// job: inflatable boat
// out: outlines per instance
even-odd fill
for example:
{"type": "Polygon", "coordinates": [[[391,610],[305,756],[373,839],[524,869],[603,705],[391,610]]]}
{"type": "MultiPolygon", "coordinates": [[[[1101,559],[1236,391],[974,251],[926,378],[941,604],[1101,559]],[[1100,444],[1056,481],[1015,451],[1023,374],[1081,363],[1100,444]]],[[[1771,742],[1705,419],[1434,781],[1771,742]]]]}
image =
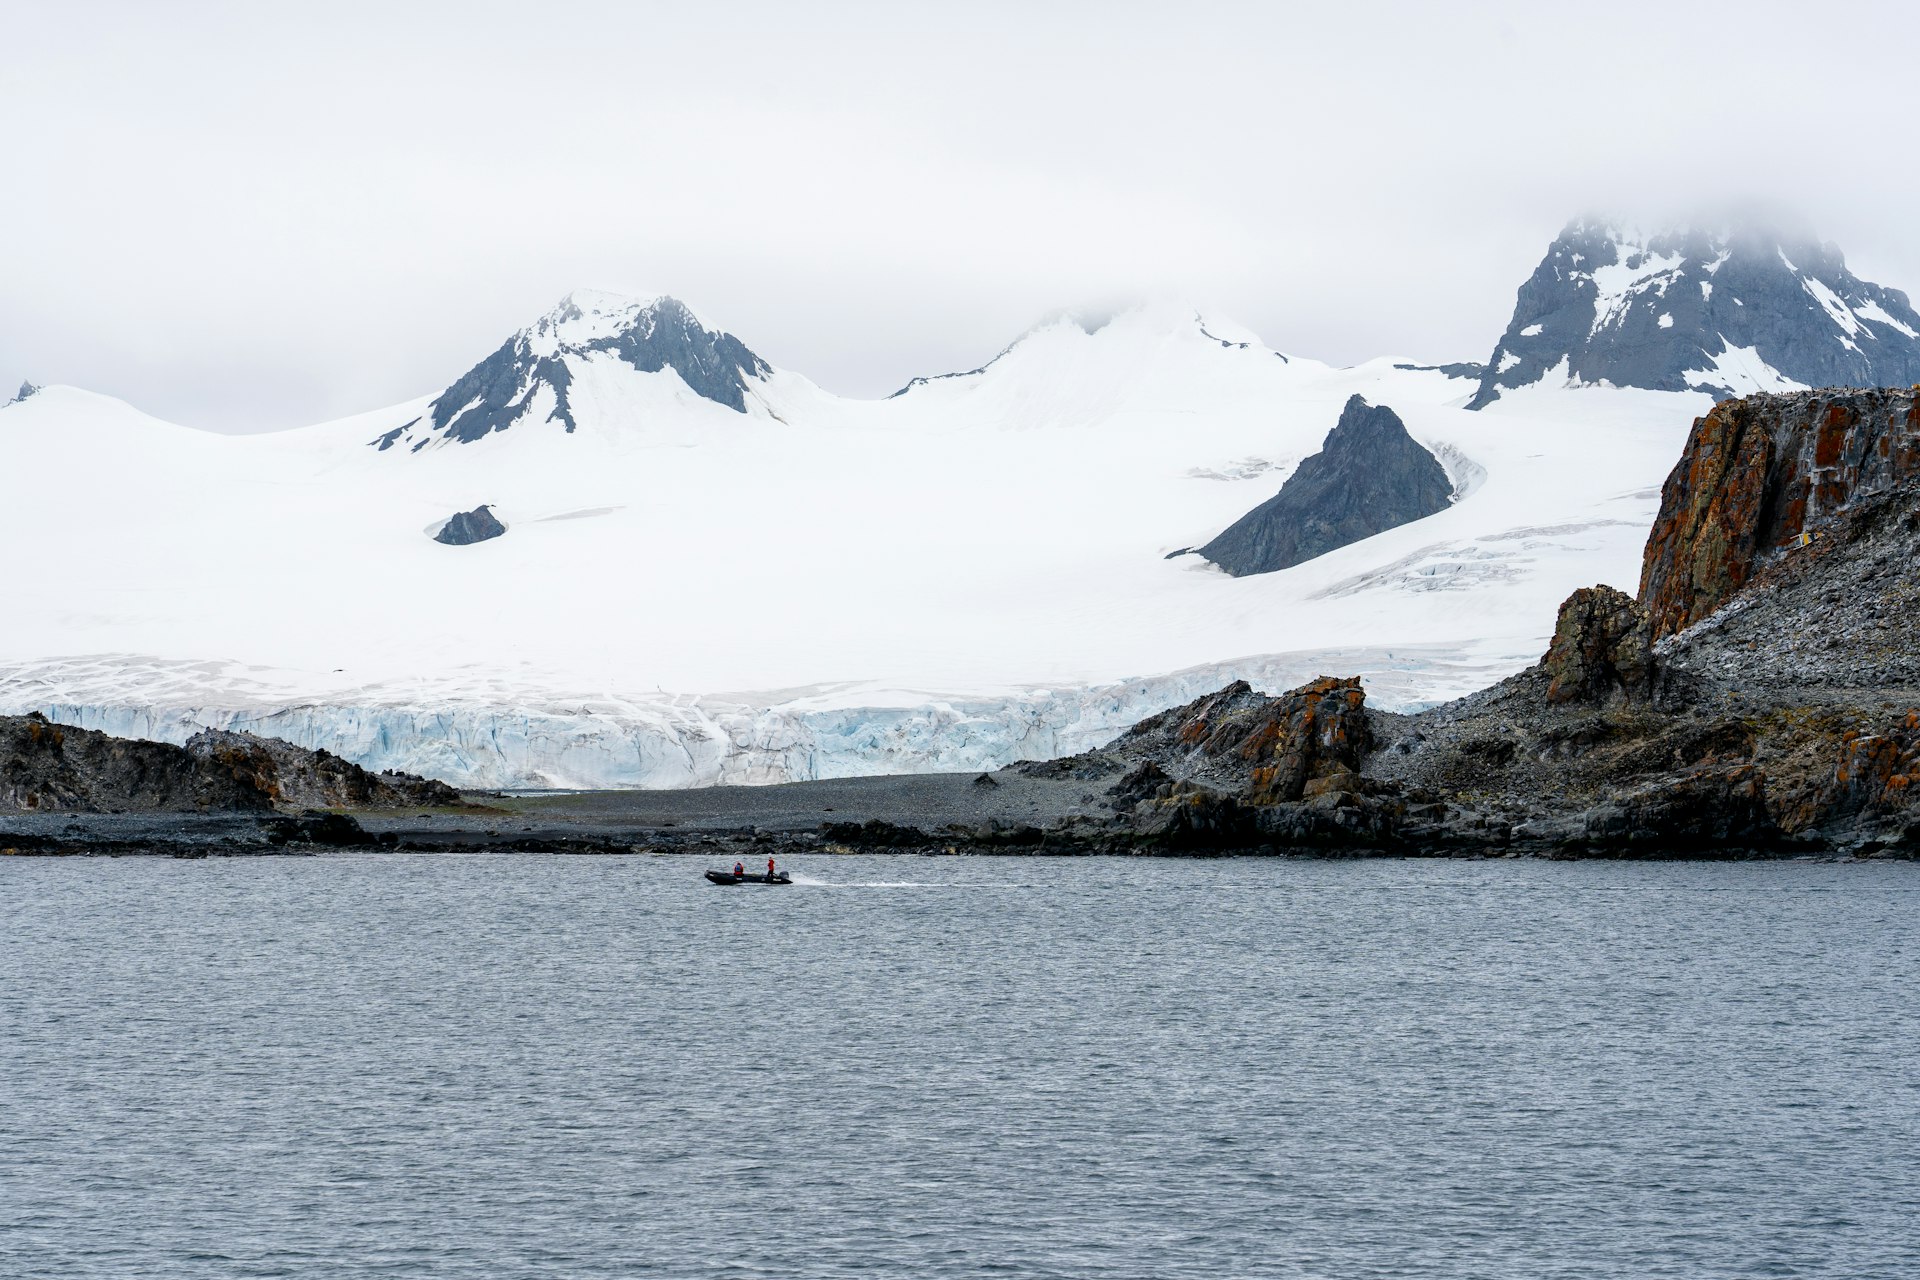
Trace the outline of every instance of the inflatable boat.
{"type": "Polygon", "coordinates": [[[705,871],[706,880],[718,885],[762,884],[775,885],[788,885],[792,883],[788,873],[778,871],[771,875],[755,873],[738,874],[728,871],[710,870],[705,871]]]}

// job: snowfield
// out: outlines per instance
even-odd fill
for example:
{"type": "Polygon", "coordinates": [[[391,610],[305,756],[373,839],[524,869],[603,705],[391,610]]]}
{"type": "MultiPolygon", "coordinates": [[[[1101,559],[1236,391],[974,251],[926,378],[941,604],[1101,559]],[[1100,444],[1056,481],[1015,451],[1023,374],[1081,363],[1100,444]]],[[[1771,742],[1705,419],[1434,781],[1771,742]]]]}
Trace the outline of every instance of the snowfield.
{"type": "Polygon", "coordinates": [[[1321,674],[1364,674],[1376,705],[1407,708],[1468,692],[1533,661],[1545,647],[1559,602],[1576,587],[1605,581],[1632,591],[1660,485],[1708,396],[1540,385],[1466,412],[1474,383],[1381,360],[1344,370],[1273,352],[1239,327],[1170,304],[1041,325],[978,373],[918,381],[887,401],[847,401],[783,370],[751,379],[745,414],[697,395],[671,368],[646,374],[604,352],[568,351],[565,324],[601,335],[635,304],[579,294],[576,319],[532,328],[567,367],[575,432],[543,417],[552,392],[536,386],[515,425],[468,444],[432,437],[422,401],[298,431],[235,438],[162,423],[110,398],[55,386],[0,410],[1,519],[14,604],[0,641],[0,713],[38,709],[63,722],[179,741],[205,723],[269,733],[366,763],[487,786],[686,786],[999,765],[1098,745],[1141,717],[1240,677],[1272,690],[1321,674]],[[1269,496],[1320,443],[1353,393],[1392,407],[1447,468],[1458,493],[1451,509],[1280,573],[1236,579],[1187,554],[1269,496]],[[486,503],[509,532],[475,546],[442,546],[429,536],[451,515],[486,503]],[[400,448],[368,443],[412,422],[400,448]]]}

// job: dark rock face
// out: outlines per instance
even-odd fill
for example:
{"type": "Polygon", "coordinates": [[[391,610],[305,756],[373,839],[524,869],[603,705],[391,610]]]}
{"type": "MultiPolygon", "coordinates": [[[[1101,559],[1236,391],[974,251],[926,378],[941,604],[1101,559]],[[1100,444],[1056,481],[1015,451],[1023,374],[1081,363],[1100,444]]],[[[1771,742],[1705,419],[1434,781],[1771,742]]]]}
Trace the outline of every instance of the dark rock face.
{"type": "Polygon", "coordinates": [[[706,329],[685,305],[669,297],[637,309],[611,332],[575,337],[586,314],[572,296],[530,329],[520,332],[457,380],[432,402],[425,418],[405,424],[369,442],[382,451],[410,439],[413,452],[439,439],[467,444],[506,429],[528,417],[541,390],[553,398],[544,421],[561,423],[569,434],[578,427],[570,398],[573,373],[568,359],[606,352],[643,373],[672,369],[699,396],[744,413],[749,382],[772,373],[772,368],[731,334],[706,329]]]}
{"type": "Polygon", "coordinates": [[[492,514],[489,506],[484,504],[470,511],[457,513],[434,535],[434,541],[449,545],[469,545],[502,536],[507,528],[492,514]]]}
{"type": "Polygon", "coordinates": [[[325,752],[310,752],[279,740],[208,730],[196,735],[185,747],[130,739],[50,723],[36,713],[20,717],[0,717],[0,811],[53,812],[261,812],[314,806],[374,808],[460,804],[458,793],[441,783],[393,773],[375,775],[325,752]]]}
{"type": "Polygon", "coordinates": [[[1260,505],[1203,547],[1200,554],[1236,577],[1285,569],[1370,536],[1444,510],[1450,504],[1452,489],[1439,460],[1410,437],[1400,419],[1387,406],[1371,407],[1358,395],[1350,399],[1320,452],[1304,460],[1275,497],[1260,505]]]}
{"type": "Polygon", "coordinates": [[[1766,566],[1832,538],[1852,508],[1920,476],[1920,412],[1914,389],[1761,396],[1723,403],[1695,423],[1683,456],[1664,485],[1661,508],[1645,551],[1639,596],[1651,615],[1654,639],[1679,632],[1715,612],[1766,566]]]}
{"type": "Polygon", "coordinates": [[[324,750],[305,750],[282,740],[207,728],[190,739],[183,750],[211,769],[220,771],[267,797],[273,807],[374,809],[423,806],[454,806],[460,804],[459,792],[443,783],[393,771],[375,774],[324,750]]]}
{"type": "Polygon", "coordinates": [[[23,381],[16,395],[8,403],[18,403],[27,399],[36,394],[41,388],[28,381],[23,381]]]}
{"type": "Polygon", "coordinates": [[[1603,703],[1616,698],[1640,702],[1650,695],[1654,666],[1649,615],[1635,599],[1613,588],[1603,585],[1576,591],[1561,607],[1553,640],[1541,664],[1551,680],[1546,695],[1550,703],[1590,702],[1603,703]]]}
{"type": "Polygon", "coordinates": [[[182,748],[159,743],[115,738],[101,733],[52,724],[36,713],[21,717],[0,717],[0,810],[87,812],[112,809],[159,811],[264,811],[272,808],[271,798],[249,783],[217,767],[210,768],[182,748]]]}
{"type": "Polygon", "coordinates": [[[1697,854],[1723,848],[1764,849],[1782,844],[1783,834],[1768,812],[1764,793],[1765,773],[1751,764],[1697,767],[1640,787],[1615,800],[1607,801],[1579,816],[1576,837],[1589,846],[1610,852],[1673,855],[1697,854]]]}
{"type": "Polygon", "coordinates": [[[1755,389],[1717,370],[1717,358],[1732,349],[1748,349],[1775,371],[1808,387],[1906,385],[1920,379],[1920,319],[1903,292],[1860,280],[1849,271],[1838,249],[1811,238],[1750,231],[1725,235],[1690,230],[1641,238],[1599,221],[1575,221],[1564,229],[1518,294],[1512,320],[1486,367],[1471,408],[1485,407],[1507,389],[1531,385],[1550,374],[1574,383],[1678,391],[1697,389],[1726,397],[1755,389]]]}

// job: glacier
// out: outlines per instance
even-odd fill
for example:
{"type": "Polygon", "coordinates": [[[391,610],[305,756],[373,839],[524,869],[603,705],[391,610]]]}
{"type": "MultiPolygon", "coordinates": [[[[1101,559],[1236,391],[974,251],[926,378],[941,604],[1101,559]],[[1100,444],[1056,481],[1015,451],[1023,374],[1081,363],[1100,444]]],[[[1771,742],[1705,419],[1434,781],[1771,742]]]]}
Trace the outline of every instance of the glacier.
{"type": "Polygon", "coordinates": [[[182,743],[204,727],[250,732],[332,751],[368,768],[422,774],[469,788],[528,789],[673,788],[768,784],[887,773],[980,771],[1099,748],[1141,719],[1244,678],[1268,693],[1282,691],[1328,671],[1363,673],[1378,706],[1406,711],[1480,687],[1538,655],[1436,646],[1317,651],[1209,664],[1161,676],[1095,686],[1011,689],[960,696],[848,687],[789,690],[761,699],[716,697],[631,699],[589,696],[472,700],[452,689],[358,690],[348,699],[295,703],[274,690],[291,673],[239,672],[209,663],[168,663],[130,655],[0,667],[0,714],[39,713],[56,722],[123,736],[182,743]]]}
{"type": "Polygon", "coordinates": [[[0,710],[176,742],[203,725],[263,732],[380,767],[486,787],[682,787],[995,766],[1098,746],[1138,719],[1239,678],[1274,691],[1322,674],[1363,675],[1378,706],[1411,708],[1487,684],[1539,656],[1561,598],[1596,581],[1632,587],[1660,486],[1706,394],[1593,388],[1514,389],[1484,412],[1466,409],[1477,373],[1383,359],[1344,369],[1269,348],[1230,321],[1175,302],[1042,323],[974,372],[918,381],[885,401],[846,400],[764,361],[680,307],[661,352],[620,339],[621,326],[662,306],[582,293],[509,342],[487,432],[455,432],[464,390],[295,431],[229,437],[158,421],[114,399],[59,385],[0,409],[0,473],[27,478],[0,509],[16,605],[0,638],[0,710]],[[1279,573],[1236,579],[1185,555],[1274,491],[1321,442],[1350,394],[1391,406],[1456,481],[1451,508],[1279,573]],[[462,547],[432,540],[449,515],[485,504],[508,531],[462,547]],[[680,374],[732,360],[746,391],[699,373],[705,393],[680,374]],[[556,376],[565,377],[569,420],[552,414],[556,376]]]}

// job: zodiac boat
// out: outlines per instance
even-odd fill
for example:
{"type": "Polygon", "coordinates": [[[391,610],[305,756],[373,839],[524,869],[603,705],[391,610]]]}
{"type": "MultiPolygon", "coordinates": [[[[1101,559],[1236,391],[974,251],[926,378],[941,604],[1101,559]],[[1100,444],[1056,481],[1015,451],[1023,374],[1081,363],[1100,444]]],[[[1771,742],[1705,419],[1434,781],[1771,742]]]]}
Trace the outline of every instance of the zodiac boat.
{"type": "Polygon", "coordinates": [[[788,885],[792,883],[787,872],[776,872],[772,875],[749,873],[737,875],[729,871],[721,871],[708,869],[705,873],[706,880],[717,885],[763,884],[770,885],[788,885]]]}

